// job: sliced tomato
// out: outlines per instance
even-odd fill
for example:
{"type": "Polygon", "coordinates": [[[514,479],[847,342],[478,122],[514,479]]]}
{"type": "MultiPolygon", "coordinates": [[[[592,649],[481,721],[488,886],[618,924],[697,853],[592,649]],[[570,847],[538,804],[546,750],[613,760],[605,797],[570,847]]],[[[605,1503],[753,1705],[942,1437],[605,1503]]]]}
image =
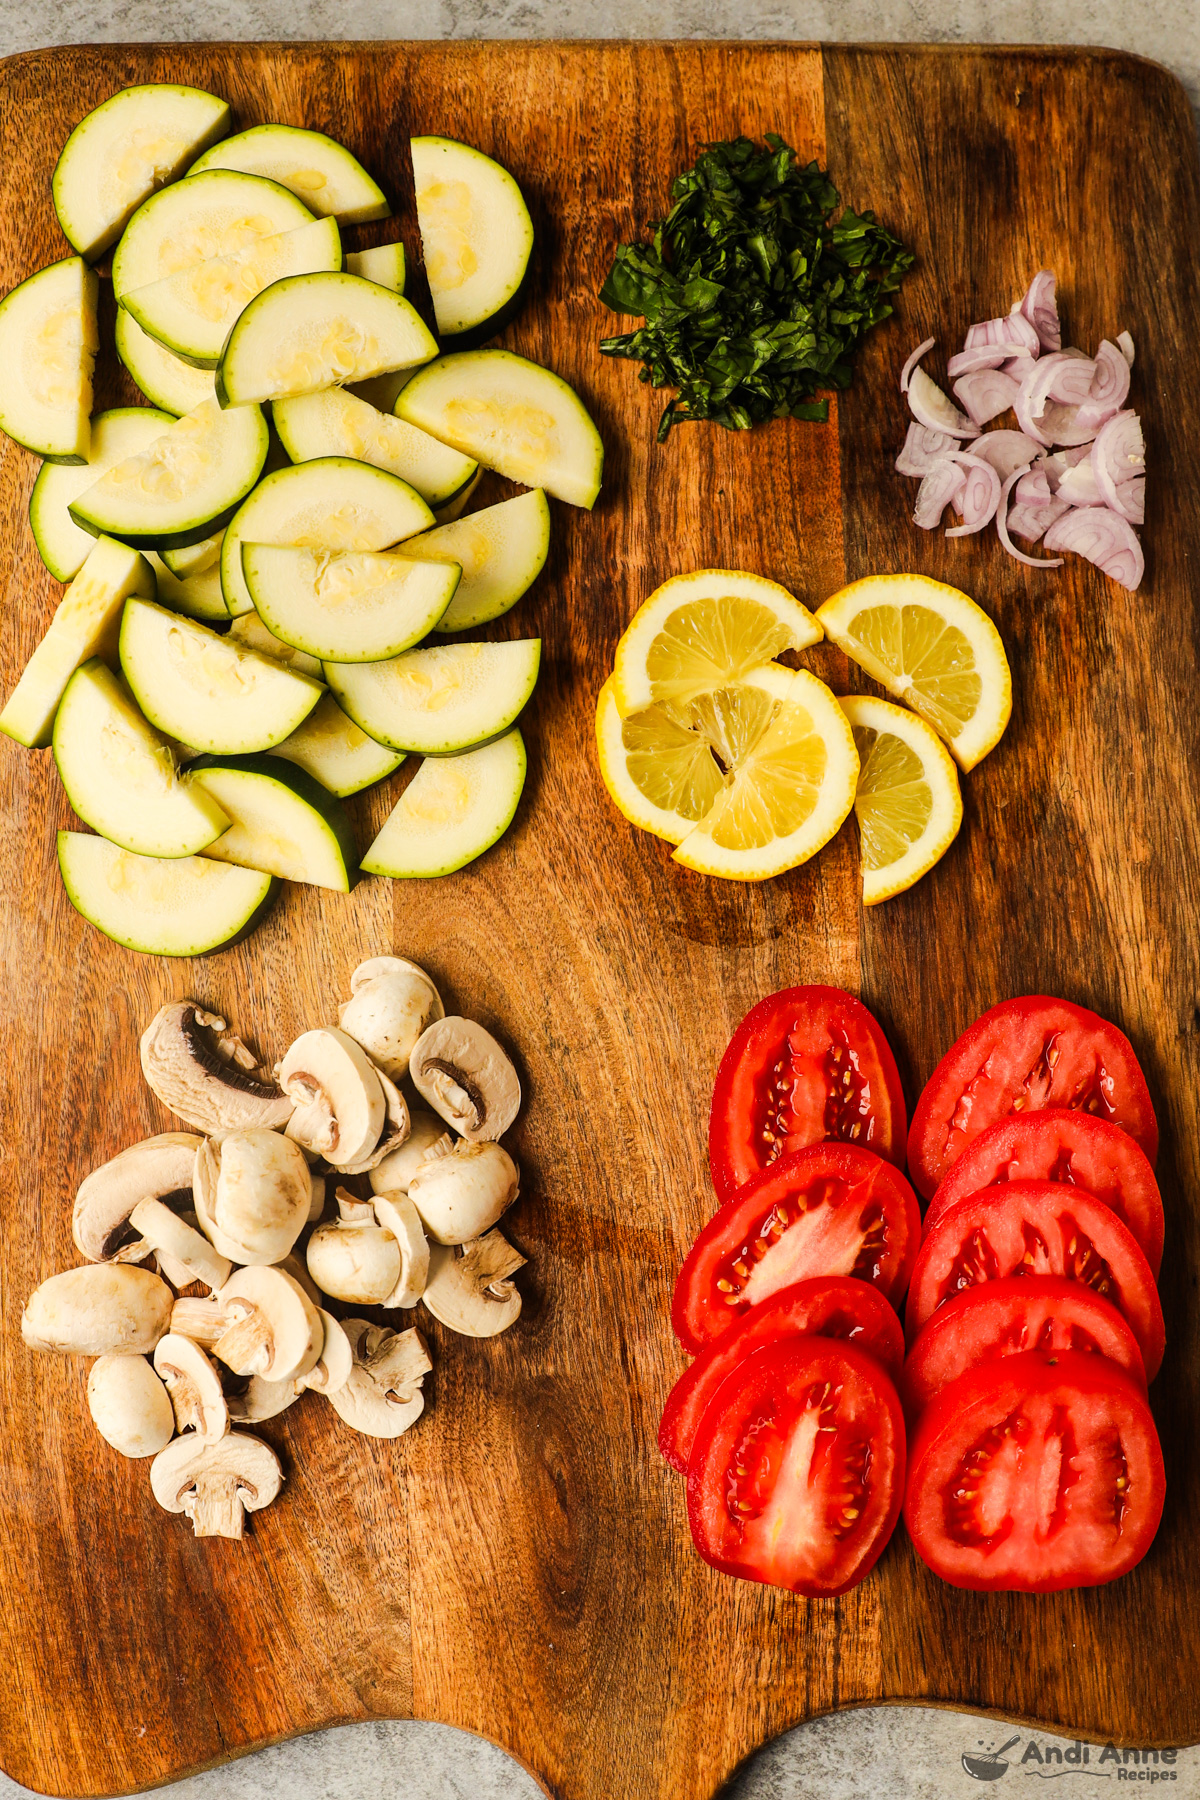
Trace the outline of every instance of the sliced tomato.
{"type": "Polygon", "coordinates": [[[968,1288],[940,1306],[923,1325],[905,1362],[899,1388],[909,1419],[916,1418],[940,1390],[977,1363],[1033,1351],[1048,1354],[1066,1350],[1103,1356],[1120,1366],[1144,1389],[1146,1378],[1141,1353],[1128,1323],[1115,1307],[1084,1283],[1056,1275],[1009,1276],[968,1288]]]}
{"type": "Polygon", "coordinates": [[[925,1215],[926,1232],[955,1200],[990,1186],[1019,1179],[1047,1179],[1080,1187],[1106,1203],[1132,1231],[1157,1277],[1161,1265],[1164,1230],[1163,1204],[1152,1166],[1134,1139],[1118,1125],[1083,1112],[1052,1107],[1040,1112],[1014,1114],[992,1125],[966,1147],[943,1177],[925,1215]]]}
{"type": "Polygon", "coordinates": [[[682,1345],[694,1353],[706,1348],[762,1301],[801,1280],[819,1275],[848,1275],[872,1284],[895,1305],[906,1289],[920,1238],[920,1209],[911,1187],[896,1169],[871,1152],[844,1145],[822,1144],[785,1156],[752,1180],[705,1225],[681,1268],[673,1296],[672,1323],[682,1345]]]}
{"type": "Polygon", "coordinates": [[[893,1385],[878,1363],[850,1346],[827,1338],[803,1337],[760,1348],[739,1364],[720,1386],[703,1415],[688,1465],[688,1512],[694,1543],[707,1562],[727,1573],[815,1597],[841,1594],[862,1580],[880,1555],[897,1522],[904,1487],[905,1431],[902,1411],[893,1385]]]}
{"type": "Polygon", "coordinates": [[[1081,1282],[1112,1303],[1129,1323],[1141,1351],[1147,1379],[1152,1380],[1160,1367],[1164,1344],[1163,1315],[1152,1272],[1144,1254],[1131,1233],[1105,1204],[1079,1188],[1047,1181],[1015,1181],[983,1190],[948,1207],[923,1241],[913,1271],[906,1311],[906,1332],[911,1345],[927,1320],[943,1305],[967,1289],[1007,1277],[1025,1279],[1034,1275],[1055,1275],[1081,1282]]]}
{"type": "Polygon", "coordinates": [[[659,1448],[668,1463],[685,1474],[695,1436],[707,1405],[728,1374],[753,1351],[767,1343],[809,1335],[845,1340],[880,1363],[894,1380],[899,1376],[904,1357],[904,1337],[898,1318],[888,1301],[867,1283],[848,1277],[818,1277],[797,1282],[756,1306],[697,1359],[677,1381],[667,1401],[659,1428],[659,1448]]]}
{"type": "Polygon", "coordinates": [[[709,1152],[713,1183],[720,1200],[728,1200],[745,1182],[787,1153],[824,1142],[840,1142],[870,1149],[903,1168],[907,1114],[895,1060],[878,1022],[859,1000],[841,989],[812,985],[785,989],[762,1000],[741,1021],[719,1065],[710,1117],[709,1152]]]}
{"type": "Polygon", "coordinates": [[[908,1141],[908,1168],[918,1191],[928,1199],[965,1148],[1001,1118],[1051,1107],[1076,1110],[1111,1121],[1131,1134],[1153,1165],[1157,1153],[1158,1129],[1146,1082],[1127,1037],[1100,1016],[1064,1000],[1029,995],[992,1007],[958,1040],[934,1070],[917,1104],[908,1141]]]}
{"type": "Polygon", "coordinates": [[[1147,1552],[1162,1515],[1165,1481],[1160,1443],[1145,1395],[1128,1373],[1101,1357],[1064,1351],[1050,1357],[1030,1353],[976,1366],[942,1389],[926,1409],[911,1446],[904,1513],[914,1548],[934,1573],[956,1586],[978,1590],[1040,1592],[1106,1583],[1128,1573],[1147,1552]]]}

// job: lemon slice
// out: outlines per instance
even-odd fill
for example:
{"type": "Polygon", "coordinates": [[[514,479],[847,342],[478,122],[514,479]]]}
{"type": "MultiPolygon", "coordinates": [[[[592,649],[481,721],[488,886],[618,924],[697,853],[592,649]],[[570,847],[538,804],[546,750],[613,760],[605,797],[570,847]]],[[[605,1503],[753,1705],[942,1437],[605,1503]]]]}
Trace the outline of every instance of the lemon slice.
{"type": "Polygon", "coordinates": [[[632,823],[678,845],[707,814],[768,726],[791,689],[793,672],[776,664],[752,672],[744,683],[733,684],[701,696],[684,708],[670,703],[651,706],[622,719],[616,703],[614,678],[608,679],[598,698],[596,727],[600,771],[607,790],[621,812],[632,823]]]}
{"type": "Polygon", "coordinates": [[[698,695],[739,682],[786,650],[804,648],[820,640],[824,632],[812,613],[780,585],[750,574],[718,570],[704,570],[668,579],[638,610],[618,645],[613,678],[617,710],[623,717],[664,702],[685,705],[698,695]]]}
{"type": "Polygon", "coordinates": [[[932,728],[910,711],[869,695],[843,697],[840,704],[851,725],[860,766],[854,809],[859,823],[864,905],[874,905],[910,887],[940,859],[958,832],[962,816],[961,792],[954,762],[932,728]]]}
{"type": "Polygon", "coordinates": [[[701,873],[744,881],[767,879],[810,859],[834,834],[851,812],[860,768],[850,725],[831,690],[805,669],[792,673],[789,689],[769,724],[743,758],[711,808],[673,854],[678,862],[701,873]]]}
{"type": "Polygon", "coordinates": [[[997,744],[1010,718],[1012,694],[1011,675],[1001,638],[991,620],[965,593],[917,574],[867,577],[840,590],[819,609],[816,619],[839,648],[892,694],[918,712],[948,744],[961,769],[970,770],[997,744]]]}

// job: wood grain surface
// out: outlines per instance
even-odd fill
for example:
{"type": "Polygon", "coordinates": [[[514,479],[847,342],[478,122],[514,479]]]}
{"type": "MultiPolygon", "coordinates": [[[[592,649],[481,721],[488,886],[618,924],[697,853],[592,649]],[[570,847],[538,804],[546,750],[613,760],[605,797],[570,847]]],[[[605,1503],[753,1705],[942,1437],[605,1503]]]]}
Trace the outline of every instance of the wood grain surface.
{"type": "MultiPolygon", "coordinates": [[[[0,1765],[22,1783],[61,1796],[129,1791],[326,1723],[385,1716],[442,1719],[503,1744],[562,1800],[704,1800],[755,1746],[801,1718],[879,1699],[945,1701],[1129,1742],[1200,1740],[1200,1469],[1197,1465],[1200,1021],[1197,957],[1197,639],[1191,585],[1200,556],[1200,323],[1194,269],[1200,205],[1192,121],[1181,89],[1158,67],[1101,51],[429,44],[71,48],[17,58],[0,67],[0,290],[65,252],[47,195],[56,150],[82,113],[124,83],[169,79],[226,93],[242,125],[273,119],[320,128],[350,145],[394,199],[397,223],[347,233],[350,248],[400,232],[418,258],[406,138],[427,131],[465,138],[511,167],[529,197],[539,240],[534,292],[503,340],[579,386],[609,451],[603,495],[593,517],[556,505],[548,571],[497,634],[544,636],[545,673],[526,717],[532,773],[515,829],[482,863],[445,883],[364,881],[350,898],[295,887],[248,944],[199,964],[125,954],[80,921],[58,884],[52,831],[70,819],[48,755],[0,745],[4,1073],[0,1173],[0,1765]],[[703,1153],[710,1079],[732,1026],[765,991],[810,978],[859,990],[890,1031],[911,1100],[950,1039],[995,999],[1043,989],[1093,1005],[1125,1026],[1146,1066],[1163,1129],[1168,1357],[1153,1396],[1169,1467],[1167,1515],[1146,1563],[1112,1588],[1043,1598],[962,1594],[927,1574],[900,1531],[869,1582],[840,1601],[813,1603],[713,1574],[690,1550],[681,1485],[655,1453],[656,1419],[682,1362],[667,1321],[677,1263],[713,1206],[703,1153]],[[189,993],[226,1013],[272,1057],[302,1028],[331,1019],[358,959],[393,947],[429,966],[453,1006],[476,1015],[514,1046],[529,1098],[514,1138],[525,1187],[510,1233],[530,1259],[523,1319],[501,1340],[477,1345],[424,1320],[436,1369],[426,1418],[394,1446],[353,1435],[316,1400],[267,1425],[289,1481],[241,1546],[195,1540],[151,1499],[145,1469],[106,1451],[85,1415],[85,1365],[27,1354],[18,1335],[21,1303],[40,1278],[71,1261],[70,1199],[88,1169],[169,1121],[138,1075],[137,1034],[164,999],[189,993]],[[624,622],[663,577],[703,564],[758,569],[816,605],[847,578],[910,567],[967,587],[998,621],[1015,671],[1010,732],[966,784],[966,822],[955,848],[916,890],[863,916],[851,830],[806,868],[757,889],[693,877],[611,810],[591,755],[593,704],[624,622]],[[655,446],[656,398],[595,346],[613,322],[594,297],[615,245],[662,211],[669,179],[707,139],[772,128],[827,165],[848,203],[872,207],[918,251],[918,266],[827,428],[783,423],[742,435],[686,426],[655,446]],[[1074,558],[1055,576],[1019,568],[989,534],[954,546],[910,527],[911,488],[889,468],[905,427],[895,376],[911,344],[1005,309],[1041,265],[1055,266],[1070,340],[1088,346],[1126,326],[1138,341],[1132,391],[1151,445],[1146,583],[1132,596],[1074,558]]],[[[36,461],[0,441],[0,675],[8,691],[57,600],[23,517],[36,461]]],[[[351,806],[364,845],[404,776],[351,806]]],[[[96,404],[137,398],[106,351],[96,404]]],[[[844,691],[852,671],[829,649],[803,659],[844,691]]]]}

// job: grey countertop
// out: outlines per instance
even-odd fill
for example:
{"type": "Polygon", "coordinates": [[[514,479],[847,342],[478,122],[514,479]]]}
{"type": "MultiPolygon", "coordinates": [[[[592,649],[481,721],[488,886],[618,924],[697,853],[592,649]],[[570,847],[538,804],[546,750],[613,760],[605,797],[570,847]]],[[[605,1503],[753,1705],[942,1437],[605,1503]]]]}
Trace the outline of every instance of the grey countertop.
{"type": "MultiPolygon", "coordinates": [[[[970,0],[686,0],[633,0],[619,9],[606,0],[309,0],[34,0],[0,5],[0,55],[67,42],[290,39],[615,37],[1096,44],[1135,51],[1164,63],[1180,76],[1200,113],[1200,4],[1194,0],[970,0]]],[[[767,1746],[736,1777],[722,1800],[936,1800],[980,1791],[962,1759],[1014,1742],[1005,1754],[1006,1778],[1051,1780],[1068,1774],[1070,1800],[1105,1800],[1113,1781],[1169,1782],[1172,1795],[1200,1798],[1200,1749],[1182,1749],[1173,1760],[1094,1745],[1084,1749],[1047,1733],[1009,1730],[1004,1721],[916,1707],[868,1709],[814,1721],[767,1746]]],[[[535,1800],[542,1790],[502,1752],[474,1737],[438,1725],[402,1722],[345,1727],[301,1738],[157,1792],[177,1800],[460,1800],[535,1800]]],[[[0,1774],[0,1800],[29,1794],[0,1774]]]]}

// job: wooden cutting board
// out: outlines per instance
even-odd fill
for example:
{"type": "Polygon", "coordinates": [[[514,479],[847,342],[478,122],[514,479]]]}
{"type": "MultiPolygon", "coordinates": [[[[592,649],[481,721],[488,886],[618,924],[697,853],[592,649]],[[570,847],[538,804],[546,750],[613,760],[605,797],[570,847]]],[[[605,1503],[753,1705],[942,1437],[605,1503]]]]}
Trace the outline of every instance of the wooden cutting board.
{"type": "MultiPolygon", "coordinates": [[[[944,1701],[1128,1742],[1200,1740],[1200,1339],[1197,631],[1191,588],[1200,564],[1200,324],[1194,264],[1200,214],[1193,122],[1181,87],[1156,66],[1106,51],[427,44],[60,48],[0,68],[0,290],[65,252],[48,199],[50,169],[73,122],[123,83],[185,81],[227,94],[242,125],[273,119],[322,128],[351,146],[390,192],[411,258],[418,254],[405,140],[416,131],[462,136],[510,166],[529,197],[539,237],[534,293],[504,341],[575,382],[599,420],[609,459],[595,516],[556,506],[550,567],[500,633],[543,635],[545,671],[526,720],[532,773],[515,830],[476,867],[444,883],[364,882],[350,898],[295,887],[247,945],[194,966],[122,953],[77,919],[59,887],[52,831],[70,820],[48,757],[2,744],[4,1059],[0,1223],[0,1765],[21,1783],[62,1795],[126,1792],[332,1722],[414,1716],[462,1726],[503,1744],[563,1800],[704,1800],[753,1748],[799,1719],[878,1699],[944,1701]],[[1030,990],[1066,994],[1122,1022],[1145,1064],[1163,1127],[1168,1357],[1153,1394],[1170,1474],[1166,1518],[1145,1564],[1113,1588],[1044,1598],[972,1596],[929,1576],[899,1531],[874,1576],[844,1600],[818,1604],[714,1575],[690,1550],[681,1485],[655,1454],[656,1419],[681,1363],[666,1316],[677,1262],[713,1206],[703,1154],[711,1076],[733,1024],[766,991],[810,979],[861,991],[895,1043],[911,1101],[950,1039],[994,1000],[1030,990]],[[226,1013],[276,1057],[299,1029],[331,1019],[358,959],[393,947],[430,967],[454,1006],[483,1018],[517,1049],[529,1099],[515,1139],[525,1183],[510,1233],[531,1260],[518,1327],[482,1346],[427,1325],[436,1370],[427,1417],[395,1446],[352,1435],[316,1400],[265,1427],[290,1475],[243,1545],[195,1540],[151,1499],[145,1469],[108,1453],[85,1416],[85,1366],[26,1353],[18,1314],[35,1282],[71,1260],[70,1198],[87,1170],[169,1120],[139,1080],[136,1035],[164,999],[189,994],[226,1013]],[[816,605],[847,578],[910,567],[967,587],[997,619],[1015,671],[1014,719],[1002,745],[966,783],[966,820],[955,848],[915,891],[863,916],[852,830],[791,877],[746,889],[689,876],[610,808],[591,755],[593,704],[623,624],[659,580],[703,564],[760,570],[816,605]],[[655,445],[656,397],[595,347],[614,322],[594,299],[615,245],[663,210],[669,181],[705,140],[773,128],[828,167],[848,203],[873,207],[920,255],[895,320],[877,333],[829,427],[783,423],[745,435],[686,426],[655,445]],[[1088,346],[1126,326],[1138,340],[1133,392],[1151,443],[1146,582],[1131,596],[1076,559],[1056,575],[1022,570],[989,534],[958,546],[910,527],[911,488],[889,466],[905,428],[895,375],[912,344],[1005,309],[1041,265],[1056,267],[1070,340],[1088,346]]],[[[1,675],[9,688],[56,601],[23,519],[35,460],[0,442],[1,675]]],[[[364,844],[395,796],[384,789],[352,806],[364,844]]],[[[804,659],[843,690],[859,679],[831,650],[804,659]]],[[[97,404],[136,397],[106,353],[97,404]]]]}

